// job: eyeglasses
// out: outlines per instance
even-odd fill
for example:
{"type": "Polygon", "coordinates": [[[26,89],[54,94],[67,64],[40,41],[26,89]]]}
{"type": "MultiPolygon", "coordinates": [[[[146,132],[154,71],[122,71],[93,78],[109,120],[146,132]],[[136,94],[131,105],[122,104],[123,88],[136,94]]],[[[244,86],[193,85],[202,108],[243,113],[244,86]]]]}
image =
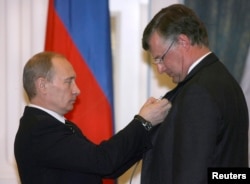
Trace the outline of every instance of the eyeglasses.
{"type": "Polygon", "coordinates": [[[174,39],[168,48],[161,57],[152,58],[154,59],[153,64],[161,64],[159,63],[163,62],[164,59],[167,53],[168,53],[172,46],[174,42],[174,39]]]}

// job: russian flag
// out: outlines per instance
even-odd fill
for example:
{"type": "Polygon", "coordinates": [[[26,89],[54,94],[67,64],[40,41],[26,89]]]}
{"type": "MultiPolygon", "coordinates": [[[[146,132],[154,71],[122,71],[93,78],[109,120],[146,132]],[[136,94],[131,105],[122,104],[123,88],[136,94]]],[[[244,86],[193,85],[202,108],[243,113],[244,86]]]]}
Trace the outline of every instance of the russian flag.
{"type": "MultiPolygon", "coordinates": [[[[77,74],[76,82],[81,91],[73,111],[65,116],[76,123],[90,140],[97,143],[112,136],[113,132],[113,95],[112,72],[111,40],[110,33],[110,21],[108,0],[50,0],[49,4],[46,37],[45,48],[46,51],[55,51],[64,54],[72,64],[77,74]]],[[[105,181],[105,183],[114,183],[109,181],[105,181]]]]}

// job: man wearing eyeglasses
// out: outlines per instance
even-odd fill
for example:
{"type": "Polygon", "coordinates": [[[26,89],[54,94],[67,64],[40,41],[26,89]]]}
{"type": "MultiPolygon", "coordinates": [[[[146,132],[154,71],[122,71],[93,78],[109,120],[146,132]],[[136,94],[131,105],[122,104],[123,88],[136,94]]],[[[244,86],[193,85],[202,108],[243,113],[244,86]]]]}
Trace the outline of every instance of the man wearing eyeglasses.
{"type": "Polygon", "coordinates": [[[244,95],[239,85],[213,52],[209,49],[208,36],[205,26],[192,10],[180,4],[176,4],[165,8],[156,14],[144,30],[142,42],[143,48],[149,52],[153,58],[153,62],[157,68],[158,72],[170,76],[177,85],[174,89],[167,93],[164,97],[172,102],[172,107],[163,123],[153,131],[154,149],[144,155],[142,170],[141,183],[146,184],[206,184],[208,181],[207,172],[208,168],[219,167],[248,167],[248,111],[244,95]]]}

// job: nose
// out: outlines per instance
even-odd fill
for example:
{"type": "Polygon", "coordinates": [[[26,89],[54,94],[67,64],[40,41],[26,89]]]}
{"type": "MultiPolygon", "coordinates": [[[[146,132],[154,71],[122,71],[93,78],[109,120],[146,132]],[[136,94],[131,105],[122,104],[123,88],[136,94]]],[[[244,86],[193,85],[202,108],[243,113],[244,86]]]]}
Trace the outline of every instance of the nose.
{"type": "Polygon", "coordinates": [[[155,66],[157,66],[157,70],[161,75],[164,71],[164,66],[160,63],[155,66]]]}
{"type": "Polygon", "coordinates": [[[77,97],[80,93],[80,90],[75,82],[74,81],[73,91],[72,89],[73,95],[74,93],[77,97]]]}

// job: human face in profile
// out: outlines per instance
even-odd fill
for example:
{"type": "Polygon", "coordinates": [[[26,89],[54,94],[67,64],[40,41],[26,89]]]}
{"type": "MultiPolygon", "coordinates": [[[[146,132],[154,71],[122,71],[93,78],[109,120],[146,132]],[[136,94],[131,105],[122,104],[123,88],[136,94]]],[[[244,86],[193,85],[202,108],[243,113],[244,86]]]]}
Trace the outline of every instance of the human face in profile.
{"type": "Polygon", "coordinates": [[[46,89],[47,91],[46,96],[47,108],[58,113],[59,114],[63,115],[72,110],[77,97],[80,93],[80,91],[76,83],[76,74],[72,66],[67,60],[67,59],[60,57],[56,57],[52,59],[53,68],[52,71],[52,80],[46,82],[46,89]]]}
{"type": "Polygon", "coordinates": [[[183,81],[186,76],[187,72],[187,68],[185,65],[185,58],[183,54],[184,53],[183,49],[179,43],[177,42],[179,41],[171,40],[167,40],[160,35],[159,36],[158,32],[153,32],[149,41],[150,47],[150,52],[153,58],[154,58],[154,62],[153,62],[156,66],[159,73],[161,74],[165,73],[170,77],[171,77],[173,82],[176,83],[183,81]]]}

